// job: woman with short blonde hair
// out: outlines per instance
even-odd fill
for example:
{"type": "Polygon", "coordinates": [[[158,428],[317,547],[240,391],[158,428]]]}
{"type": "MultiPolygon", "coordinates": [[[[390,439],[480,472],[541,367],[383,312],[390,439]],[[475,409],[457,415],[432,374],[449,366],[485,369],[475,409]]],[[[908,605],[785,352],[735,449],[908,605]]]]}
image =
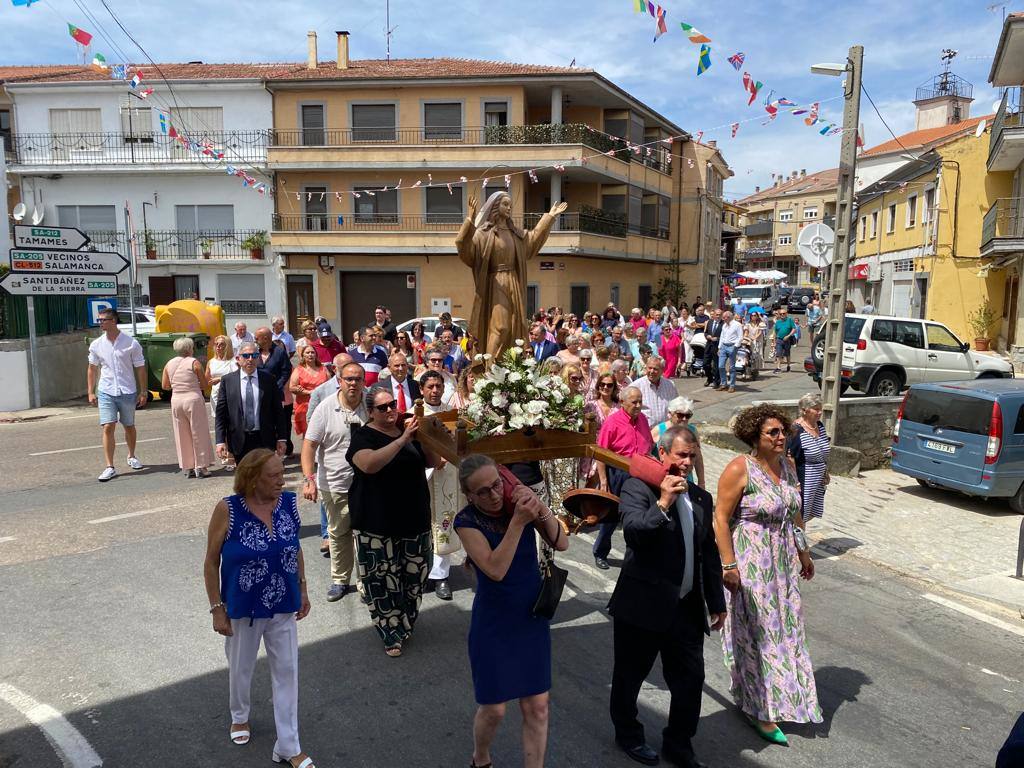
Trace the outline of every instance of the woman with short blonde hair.
{"type": "Polygon", "coordinates": [[[203,392],[210,385],[203,367],[194,356],[195,346],[193,339],[187,336],[180,336],[171,344],[177,355],[165,364],[161,379],[162,391],[171,393],[170,402],[178,462],[186,477],[210,477],[208,468],[213,462],[213,450],[203,392]]]}

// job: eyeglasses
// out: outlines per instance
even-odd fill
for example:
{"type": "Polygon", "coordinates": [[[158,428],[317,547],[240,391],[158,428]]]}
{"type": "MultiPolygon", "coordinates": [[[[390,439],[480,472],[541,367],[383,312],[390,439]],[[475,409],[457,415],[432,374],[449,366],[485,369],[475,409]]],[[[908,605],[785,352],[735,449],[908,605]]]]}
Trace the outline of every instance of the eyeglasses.
{"type": "Polygon", "coordinates": [[[776,427],[769,430],[764,431],[763,434],[773,438],[777,438],[783,434],[784,430],[780,427],[776,427]]]}
{"type": "Polygon", "coordinates": [[[482,497],[486,495],[497,496],[501,495],[503,487],[503,482],[500,477],[492,484],[470,492],[470,495],[482,497]]]}
{"type": "Polygon", "coordinates": [[[569,379],[572,382],[580,382],[582,381],[582,377],[580,376],[570,376],[569,379]]]}
{"type": "Polygon", "coordinates": [[[363,380],[363,377],[355,376],[350,376],[346,377],[342,377],[342,381],[352,383],[358,382],[363,380]]]}
{"type": "Polygon", "coordinates": [[[249,353],[241,353],[237,356],[244,359],[254,359],[260,357],[260,352],[251,352],[249,353]]]}
{"type": "Polygon", "coordinates": [[[442,364],[443,362],[443,358],[430,358],[427,362],[428,365],[435,364],[442,364]]]}
{"type": "Polygon", "coordinates": [[[692,412],[677,412],[673,415],[680,419],[688,419],[692,417],[692,412]]]}
{"type": "Polygon", "coordinates": [[[603,382],[599,384],[598,383],[598,388],[605,389],[611,389],[615,387],[615,383],[603,382]]]}
{"type": "Polygon", "coordinates": [[[373,407],[380,413],[386,413],[391,410],[397,410],[398,406],[397,401],[393,400],[389,402],[384,404],[378,404],[373,407]]]}

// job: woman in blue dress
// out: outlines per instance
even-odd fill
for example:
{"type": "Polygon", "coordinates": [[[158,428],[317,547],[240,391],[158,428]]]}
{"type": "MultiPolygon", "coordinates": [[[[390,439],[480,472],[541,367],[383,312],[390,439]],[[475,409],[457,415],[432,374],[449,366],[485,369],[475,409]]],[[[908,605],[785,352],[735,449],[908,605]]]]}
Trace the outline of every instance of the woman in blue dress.
{"type": "Polygon", "coordinates": [[[474,751],[470,768],[490,768],[490,747],[510,700],[519,699],[523,722],[524,767],[543,768],[548,728],[548,692],[551,686],[551,655],[549,621],[533,616],[532,609],[542,584],[534,531],[539,531],[546,543],[559,552],[568,549],[568,539],[554,515],[527,486],[518,485],[508,494],[512,515],[505,513],[505,481],[493,459],[476,453],[462,459],[459,469],[460,483],[469,503],[456,517],[454,525],[470,561],[478,576],[468,643],[476,700],[479,706],[474,719],[474,751]]]}

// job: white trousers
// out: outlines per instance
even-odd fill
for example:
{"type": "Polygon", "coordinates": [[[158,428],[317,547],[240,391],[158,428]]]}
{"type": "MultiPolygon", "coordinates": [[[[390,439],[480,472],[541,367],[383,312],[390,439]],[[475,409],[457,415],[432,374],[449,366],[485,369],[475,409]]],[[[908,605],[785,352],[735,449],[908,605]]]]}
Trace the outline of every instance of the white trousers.
{"type": "Polygon", "coordinates": [[[231,621],[233,636],[225,638],[225,649],[229,667],[229,695],[232,724],[249,723],[251,684],[261,640],[266,650],[271,674],[273,707],[277,739],[273,750],[280,756],[290,758],[301,753],[298,732],[298,649],[295,613],[285,613],[266,619],[255,619],[250,627],[249,619],[235,619],[231,621]]]}
{"type": "Polygon", "coordinates": [[[434,553],[433,557],[432,568],[428,578],[432,580],[444,580],[448,578],[450,570],[451,560],[451,555],[440,556],[434,553]]]}

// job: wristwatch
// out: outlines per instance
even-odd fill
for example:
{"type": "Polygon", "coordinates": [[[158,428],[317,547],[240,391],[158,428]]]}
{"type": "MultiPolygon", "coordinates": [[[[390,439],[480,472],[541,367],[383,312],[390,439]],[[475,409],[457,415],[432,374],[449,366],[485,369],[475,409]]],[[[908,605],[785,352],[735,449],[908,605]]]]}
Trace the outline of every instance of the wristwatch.
{"type": "Polygon", "coordinates": [[[794,536],[796,547],[801,552],[805,552],[809,549],[807,540],[804,532],[801,528],[794,526],[794,536]]]}

